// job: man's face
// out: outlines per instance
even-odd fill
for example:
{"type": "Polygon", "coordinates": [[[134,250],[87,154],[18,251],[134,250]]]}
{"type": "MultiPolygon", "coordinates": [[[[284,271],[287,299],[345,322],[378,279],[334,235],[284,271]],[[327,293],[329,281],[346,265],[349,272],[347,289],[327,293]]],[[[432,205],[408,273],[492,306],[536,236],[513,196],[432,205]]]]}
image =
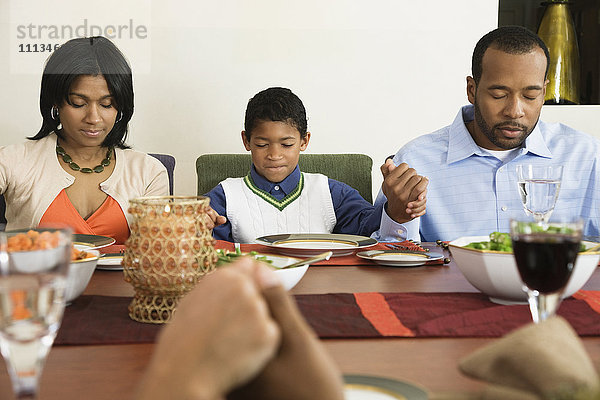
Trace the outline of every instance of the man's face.
{"type": "Polygon", "coordinates": [[[525,54],[511,54],[489,47],[484,54],[482,62],[482,74],[478,85],[471,76],[467,78],[467,92],[469,101],[475,106],[475,123],[468,127],[473,138],[478,145],[484,148],[492,150],[507,150],[519,147],[535,127],[539,118],[544,99],[547,81],[545,80],[546,58],[542,49],[536,48],[525,54]]]}

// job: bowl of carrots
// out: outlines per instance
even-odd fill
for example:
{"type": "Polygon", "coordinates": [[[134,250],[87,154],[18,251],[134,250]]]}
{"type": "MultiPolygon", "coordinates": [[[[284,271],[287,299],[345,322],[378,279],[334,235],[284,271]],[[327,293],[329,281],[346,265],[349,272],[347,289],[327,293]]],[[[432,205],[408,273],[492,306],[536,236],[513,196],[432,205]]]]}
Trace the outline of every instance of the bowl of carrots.
{"type": "MultiPolygon", "coordinates": [[[[24,273],[34,273],[51,269],[64,258],[65,247],[59,246],[60,238],[60,232],[49,229],[41,231],[30,230],[21,232],[17,231],[9,236],[7,242],[7,249],[12,255],[14,268],[24,273]]],[[[71,302],[81,294],[87,286],[95,269],[99,256],[99,251],[90,249],[91,246],[79,245],[71,245],[71,261],[68,267],[65,295],[66,302],[71,302]]]]}
{"type": "Polygon", "coordinates": [[[91,278],[96,267],[99,256],[99,251],[97,250],[86,249],[85,246],[80,246],[78,245],[73,247],[72,252],[71,262],[69,266],[66,291],[65,296],[67,302],[71,302],[83,293],[91,278]]]}

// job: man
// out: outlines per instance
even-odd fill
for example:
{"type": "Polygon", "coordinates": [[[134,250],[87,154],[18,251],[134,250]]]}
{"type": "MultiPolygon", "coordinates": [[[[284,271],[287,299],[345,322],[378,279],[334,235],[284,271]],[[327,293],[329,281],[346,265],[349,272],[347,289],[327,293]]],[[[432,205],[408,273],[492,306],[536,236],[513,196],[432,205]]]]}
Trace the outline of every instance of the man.
{"type": "MultiPolygon", "coordinates": [[[[585,235],[599,235],[600,188],[598,180],[600,171],[600,141],[561,124],[549,124],[539,120],[548,81],[546,77],[549,60],[548,49],[539,37],[524,27],[499,27],[482,37],[475,47],[472,60],[472,76],[467,77],[467,94],[470,105],[463,107],[452,124],[433,133],[419,137],[405,145],[393,158],[393,164],[407,163],[429,179],[426,214],[402,225],[398,224],[391,230],[376,232],[375,237],[380,240],[388,240],[397,236],[426,241],[449,240],[468,235],[486,235],[494,231],[509,231],[510,217],[523,217],[524,213],[517,186],[516,164],[564,165],[563,179],[553,216],[581,216],[585,221],[585,235]]],[[[375,205],[385,201],[385,186],[377,197],[375,205]]]]}

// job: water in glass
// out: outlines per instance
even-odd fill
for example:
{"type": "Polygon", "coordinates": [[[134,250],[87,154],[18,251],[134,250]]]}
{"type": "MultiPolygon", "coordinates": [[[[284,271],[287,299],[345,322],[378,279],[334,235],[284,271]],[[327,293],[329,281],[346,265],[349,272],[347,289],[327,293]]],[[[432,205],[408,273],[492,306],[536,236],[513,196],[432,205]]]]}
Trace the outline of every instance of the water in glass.
{"type": "Polygon", "coordinates": [[[65,304],[66,277],[71,256],[71,248],[70,231],[62,230],[51,230],[57,239],[50,247],[15,251],[10,251],[9,238],[16,233],[0,233],[0,350],[5,361],[17,399],[36,399],[39,379],[48,353],[51,347],[61,322],[65,304]]]}

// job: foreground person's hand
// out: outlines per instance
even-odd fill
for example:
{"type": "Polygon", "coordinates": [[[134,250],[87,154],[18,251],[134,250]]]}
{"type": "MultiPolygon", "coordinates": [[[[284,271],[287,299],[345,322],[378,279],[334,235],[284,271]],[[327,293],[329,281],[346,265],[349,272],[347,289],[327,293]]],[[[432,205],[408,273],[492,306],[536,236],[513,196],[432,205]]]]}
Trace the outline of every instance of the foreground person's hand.
{"type": "Polygon", "coordinates": [[[268,400],[304,400],[309,399],[332,400],[343,400],[343,384],[340,372],[314,333],[303,318],[292,298],[288,295],[283,287],[278,286],[267,289],[263,293],[269,305],[273,317],[280,327],[282,336],[281,345],[274,359],[270,361],[262,372],[248,384],[240,388],[228,396],[227,400],[249,400],[253,399],[268,400]]]}
{"type": "Polygon", "coordinates": [[[248,258],[242,259],[207,276],[181,301],[173,320],[161,333],[150,365],[139,387],[137,400],[162,399],[220,399],[233,388],[243,384],[256,375],[274,355],[280,343],[280,330],[270,315],[268,306],[260,292],[280,283],[275,274],[266,266],[248,258]]]}
{"type": "Polygon", "coordinates": [[[405,163],[395,166],[392,160],[388,159],[381,167],[381,171],[384,179],[382,186],[382,190],[387,199],[386,212],[392,219],[399,223],[404,223],[421,216],[425,214],[426,210],[426,199],[427,187],[429,182],[427,178],[419,175],[405,163]]]}

